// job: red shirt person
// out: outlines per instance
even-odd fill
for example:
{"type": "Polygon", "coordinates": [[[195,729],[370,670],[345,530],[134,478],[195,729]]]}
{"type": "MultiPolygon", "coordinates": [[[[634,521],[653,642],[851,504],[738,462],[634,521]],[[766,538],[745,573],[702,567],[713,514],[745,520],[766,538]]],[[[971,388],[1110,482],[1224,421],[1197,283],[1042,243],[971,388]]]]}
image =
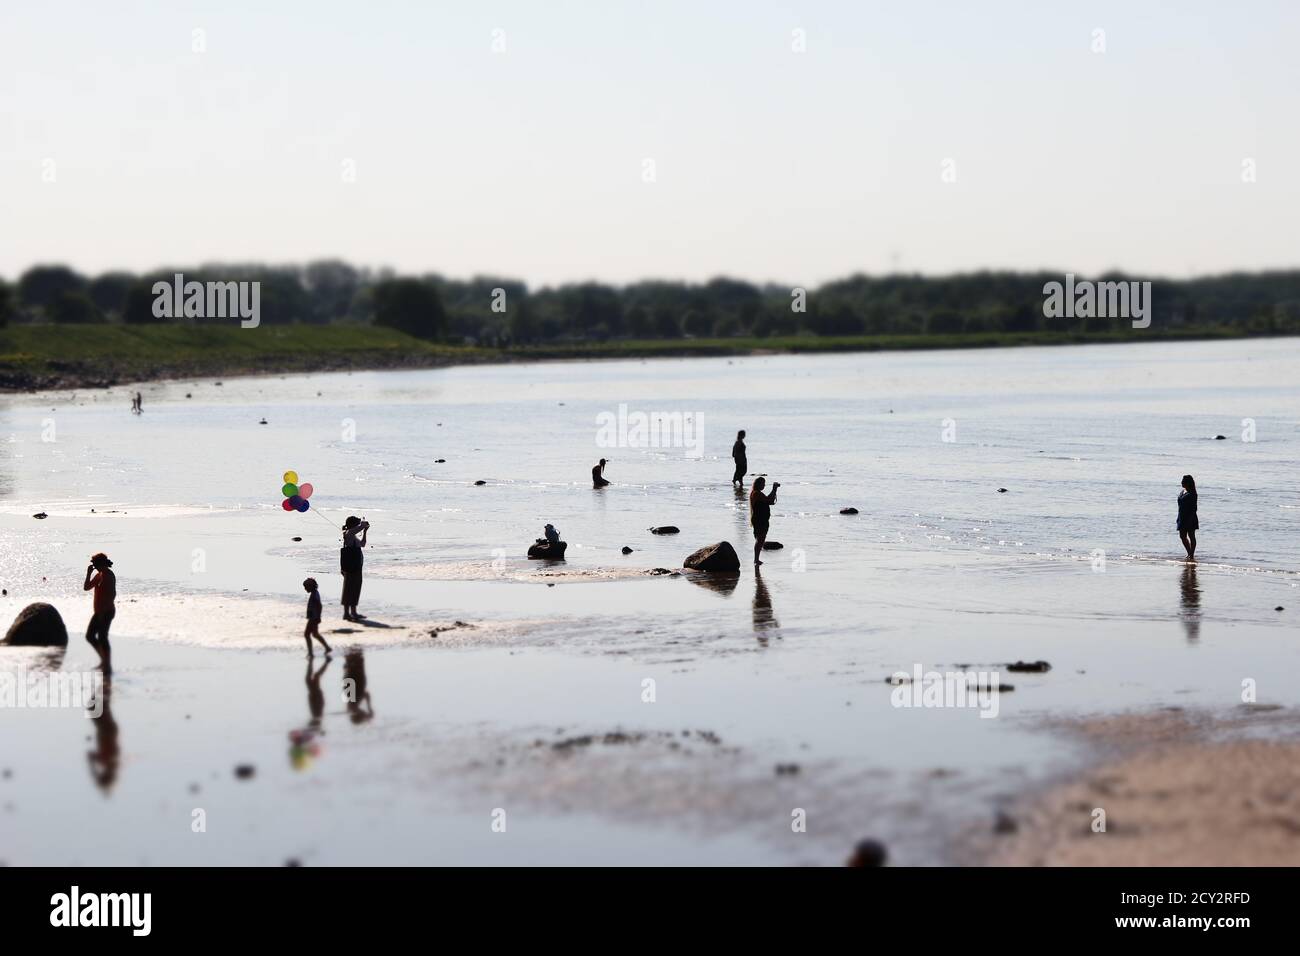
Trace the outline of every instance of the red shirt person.
{"type": "Polygon", "coordinates": [[[109,629],[115,614],[116,578],[112,569],[112,562],[103,552],[92,555],[82,589],[93,592],[93,614],[86,633],[86,639],[100,656],[106,668],[109,664],[109,629]]]}

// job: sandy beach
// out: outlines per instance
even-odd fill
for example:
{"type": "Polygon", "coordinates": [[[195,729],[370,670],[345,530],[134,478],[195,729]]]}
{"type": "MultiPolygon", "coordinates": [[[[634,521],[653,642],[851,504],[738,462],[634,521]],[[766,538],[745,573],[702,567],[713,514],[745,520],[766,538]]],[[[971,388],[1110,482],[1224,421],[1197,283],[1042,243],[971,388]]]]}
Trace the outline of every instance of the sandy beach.
{"type": "Polygon", "coordinates": [[[1143,346],[894,355],[705,359],[549,366],[543,378],[527,366],[181,382],[145,386],[145,414],[129,416],[124,392],[50,393],[1,404],[0,611],[10,619],[33,600],[54,603],[67,622],[72,644],[54,661],[0,648],[0,668],[89,672],[96,657],[80,636],[90,612],[80,579],[90,552],[109,551],[120,579],[113,673],[102,717],[87,719],[84,708],[11,710],[0,757],[0,859],[11,864],[842,864],[860,838],[883,841],[892,864],[1086,864],[1298,862],[1285,760],[1297,746],[1294,631],[1300,510],[1290,483],[1298,436],[1288,396],[1297,346],[1243,342],[1160,345],[1160,367],[1143,346]],[[770,536],[784,546],[733,579],[679,572],[689,552],[720,539],[749,548],[746,508],[728,485],[730,443],[741,424],[749,430],[751,470],[783,482],[770,536]],[[620,406],[699,415],[702,447],[600,448],[597,417],[620,406]],[[971,706],[898,706],[890,676],[914,669],[997,677],[996,719],[971,706]],[[372,522],[360,624],[339,620],[337,523],[351,512],[372,522]],[[1178,477],[1190,469],[1202,484],[1203,558],[1193,567],[1177,559],[1172,517],[1178,477]],[[302,578],[321,580],[332,660],[304,657],[302,578]],[[312,513],[280,510],[280,473],[292,467],[317,486],[312,513]],[[523,552],[549,520],[571,545],[563,566],[527,561],[523,552]],[[1106,842],[1084,837],[1083,804],[1108,808],[1106,842]],[[611,488],[593,492],[587,473],[597,457],[610,457],[611,488]],[[1239,441],[1241,417],[1258,422],[1258,443],[1239,441]],[[850,414],[864,422],[850,441],[841,425],[850,414]],[[1008,669],[1017,662],[1049,662],[1042,671],[1008,669]],[[367,700],[346,698],[361,677],[367,700]]]}

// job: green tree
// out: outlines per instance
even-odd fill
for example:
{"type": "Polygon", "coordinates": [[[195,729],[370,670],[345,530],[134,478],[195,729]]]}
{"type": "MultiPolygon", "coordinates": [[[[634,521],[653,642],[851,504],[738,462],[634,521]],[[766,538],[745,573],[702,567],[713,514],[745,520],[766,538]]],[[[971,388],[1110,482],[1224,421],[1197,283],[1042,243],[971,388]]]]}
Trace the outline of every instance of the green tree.
{"type": "Polygon", "coordinates": [[[111,314],[120,315],[124,310],[127,293],[136,280],[134,276],[125,272],[109,272],[96,277],[89,284],[87,292],[98,311],[106,315],[111,314]]]}
{"type": "Polygon", "coordinates": [[[47,309],[47,315],[54,322],[64,324],[86,324],[103,322],[104,318],[88,294],[81,292],[63,292],[47,309]]]}
{"type": "Polygon", "coordinates": [[[430,284],[420,279],[388,279],[376,284],[374,291],[375,310],[374,321],[376,325],[393,328],[421,338],[435,339],[444,334],[447,327],[447,317],[437,290],[430,284]]]}
{"type": "Polygon", "coordinates": [[[18,291],[21,302],[28,307],[45,308],[52,304],[57,297],[66,292],[82,291],[85,287],[86,279],[65,266],[59,265],[37,265],[27,270],[18,280],[18,291]]]}
{"type": "Polygon", "coordinates": [[[12,294],[9,285],[0,279],[0,327],[7,325],[13,308],[12,301],[12,294]]]}

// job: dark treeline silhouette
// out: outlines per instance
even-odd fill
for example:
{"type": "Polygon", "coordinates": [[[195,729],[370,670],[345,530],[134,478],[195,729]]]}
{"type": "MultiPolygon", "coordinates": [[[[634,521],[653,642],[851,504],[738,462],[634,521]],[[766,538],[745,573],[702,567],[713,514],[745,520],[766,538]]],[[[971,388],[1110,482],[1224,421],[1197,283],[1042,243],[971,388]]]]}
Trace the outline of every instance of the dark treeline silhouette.
{"type": "MultiPolygon", "coordinates": [[[[436,275],[400,277],[387,270],[358,269],[333,259],[297,266],[222,264],[159,270],[142,275],[114,271],[90,278],[62,265],[38,265],[26,271],[11,286],[0,280],[0,323],[98,323],[223,322],[227,319],[160,319],[153,316],[153,284],[183,272],[186,281],[259,281],[261,320],[264,324],[374,323],[428,339],[498,346],[587,341],[790,335],[831,336],[1120,331],[1130,326],[1123,318],[1044,318],[1044,283],[1063,280],[1063,273],[980,272],[938,277],[914,275],[854,276],[808,289],[800,311],[794,287],[717,278],[705,283],[650,280],[619,287],[590,282],[531,290],[521,281],[483,276],[460,281],[436,275]]],[[[1229,327],[1264,333],[1300,333],[1300,270],[1230,274],[1181,280],[1152,279],[1152,327],[1165,329],[1229,327]]],[[[1101,281],[1135,280],[1143,277],[1111,274],[1086,277],[1101,281]]]]}

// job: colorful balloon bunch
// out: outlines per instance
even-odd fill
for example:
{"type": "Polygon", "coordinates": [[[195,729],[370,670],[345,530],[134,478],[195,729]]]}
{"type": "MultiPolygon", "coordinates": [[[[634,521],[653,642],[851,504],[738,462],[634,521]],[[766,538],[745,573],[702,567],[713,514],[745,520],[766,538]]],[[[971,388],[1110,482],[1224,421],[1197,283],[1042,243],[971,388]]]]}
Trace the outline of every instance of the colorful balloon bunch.
{"type": "Polygon", "coordinates": [[[281,504],[285,511],[307,512],[310,507],[309,499],[313,493],[313,486],[309,483],[298,484],[298,474],[290,469],[283,474],[284,484],[281,490],[286,499],[281,504]]]}

